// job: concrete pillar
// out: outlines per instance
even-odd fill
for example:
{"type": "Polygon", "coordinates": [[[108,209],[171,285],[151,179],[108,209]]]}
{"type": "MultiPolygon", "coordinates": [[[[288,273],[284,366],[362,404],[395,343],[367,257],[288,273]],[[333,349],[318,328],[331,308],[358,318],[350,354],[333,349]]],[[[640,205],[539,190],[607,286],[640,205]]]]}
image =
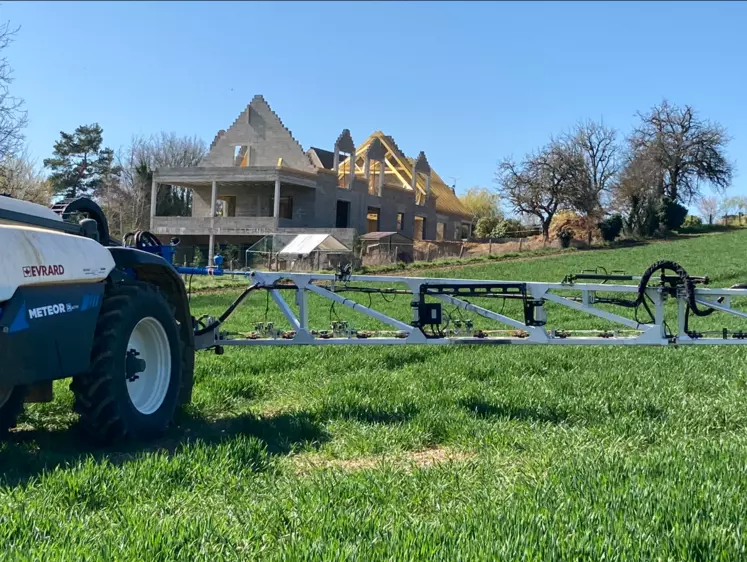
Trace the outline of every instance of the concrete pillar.
{"type": "Polygon", "coordinates": [[[368,180],[370,179],[370,159],[368,154],[367,153],[365,157],[364,170],[364,175],[367,181],[368,180]]]}
{"type": "Polygon", "coordinates": [[[150,229],[153,230],[154,228],[154,221],[156,214],[158,184],[156,181],[155,176],[152,180],[151,195],[150,221],[150,229]]]}
{"type": "Polygon", "coordinates": [[[280,197],[280,178],[278,174],[275,181],[274,202],[273,217],[277,220],[279,219],[280,197]]]}
{"type": "Polygon", "coordinates": [[[217,183],[214,179],[212,182],[211,198],[210,229],[209,241],[208,258],[208,266],[212,266],[213,264],[215,240],[214,232],[215,226],[215,221],[217,198],[217,183]]]}
{"type": "Polygon", "coordinates": [[[213,265],[215,242],[215,236],[212,232],[209,236],[208,262],[208,266],[212,266],[213,265]]]}
{"type": "Polygon", "coordinates": [[[430,170],[429,170],[426,175],[426,200],[430,197],[431,189],[431,174],[430,170]]]}
{"type": "Polygon", "coordinates": [[[212,180],[211,203],[211,217],[215,217],[216,213],[217,195],[217,182],[212,180]]]}
{"type": "Polygon", "coordinates": [[[336,144],[334,148],[334,153],[333,168],[335,172],[338,172],[339,166],[339,150],[336,144]]]}
{"type": "Polygon", "coordinates": [[[353,188],[355,176],[355,162],[356,158],[355,149],[353,148],[349,158],[350,166],[349,189],[352,190],[353,188]]]}
{"type": "Polygon", "coordinates": [[[380,171],[378,181],[378,195],[381,197],[383,194],[383,188],[385,180],[385,173],[386,163],[385,158],[380,161],[380,171]]]}

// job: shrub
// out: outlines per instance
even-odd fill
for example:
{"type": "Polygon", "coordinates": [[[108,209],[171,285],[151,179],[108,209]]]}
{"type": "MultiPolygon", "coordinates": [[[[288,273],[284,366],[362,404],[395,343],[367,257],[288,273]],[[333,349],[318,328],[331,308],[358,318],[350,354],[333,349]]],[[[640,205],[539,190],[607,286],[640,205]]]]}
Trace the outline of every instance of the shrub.
{"type": "Polygon", "coordinates": [[[224,258],[224,264],[229,264],[232,262],[236,263],[240,262],[241,252],[239,246],[232,244],[228,244],[223,248],[221,253],[224,258]]]}
{"type": "Polygon", "coordinates": [[[194,249],[193,261],[192,265],[195,267],[203,267],[207,265],[207,260],[201,250],[199,246],[195,246],[194,249]]]}
{"type": "Polygon", "coordinates": [[[687,215],[682,225],[682,226],[686,228],[691,227],[695,227],[703,225],[703,221],[700,216],[694,215],[687,215]]]}
{"type": "Polygon", "coordinates": [[[505,227],[506,232],[506,236],[512,236],[516,237],[521,235],[526,228],[524,227],[518,219],[511,218],[503,220],[502,223],[505,227]]]}
{"type": "Polygon", "coordinates": [[[555,213],[550,223],[549,229],[550,239],[558,239],[560,231],[567,227],[577,226],[582,217],[571,211],[562,210],[555,213]]]}
{"type": "Polygon", "coordinates": [[[667,197],[664,197],[660,204],[658,212],[659,223],[668,229],[673,230],[679,229],[682,225],[688,212],[687,208],[667,197]]]}
{"type": "Polygon", "coordinates": [[[569,248],[574,235],[574,232],[568,227],[563,227],[558,231],[557,236],[560,242],[562,248],[569,248]]]}
{"type": "Polygon", "coordinates": [[[553,218],[550,225],[550,239],[560,239],[560,232],[564,230],[571,230],[573,236],[580,234],[593,234],[597,226],[587,217],[582,216],[570,211],[559,211],[553,218]]]}
{"type": "Polygon", "coordinates": [[[486,238],[490,237],[492,232],[501,221],[500,217],[481,217],[478,221],[475,227],[474,233],[475,237],[480,238],[486,238]]]}
{"type": "Polygon", "coordinates": [[[500,221],[493,229],[490,234],[490,238],[505,238],[507,235],[508,227],[507,229],[506,221],[500,221]]]}
{"type": "Polygon", "coordinates": [[[621,233],[623,226],[623,221],[622,217],[618,212],[605,219],[597,225],[604,241],[611,242],[615,240],[621,233]]]}
{"type": "Polygon", "coordinates": [[[633,197],[631,201],[632,205],[627,215],[624,220],[624,229],[627,234],[639,237],[646,237],[651,236],[659,229],[659,216],[658,214],[660,203],[657,198],[650,196],[644,197],[633,197]]]}

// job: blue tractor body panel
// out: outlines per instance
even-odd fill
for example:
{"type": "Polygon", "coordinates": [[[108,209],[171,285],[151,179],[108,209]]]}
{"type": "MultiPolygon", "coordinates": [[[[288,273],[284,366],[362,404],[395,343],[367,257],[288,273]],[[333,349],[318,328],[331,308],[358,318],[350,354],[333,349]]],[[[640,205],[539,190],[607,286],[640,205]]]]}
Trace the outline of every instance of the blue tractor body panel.
{"type": "Polygon", "coordinates": [[[63,285],[32,286],[19,288],[10,300],[0,304],[0,356],[3,360],[0,370],[0,385],[29,384],[42,381],[69,377],[86,371],[89,366],[93,337],[103,298],[104,282],[63,285]]]}

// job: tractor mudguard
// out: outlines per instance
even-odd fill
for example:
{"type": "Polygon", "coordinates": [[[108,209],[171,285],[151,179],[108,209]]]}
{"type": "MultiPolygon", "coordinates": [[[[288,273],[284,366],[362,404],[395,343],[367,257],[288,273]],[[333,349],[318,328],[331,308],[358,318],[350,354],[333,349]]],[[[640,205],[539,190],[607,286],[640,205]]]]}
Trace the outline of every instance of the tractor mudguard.
{"type": "Polygon", "coordinates": [[[105,284],[101,282],[64,285],[32,286],[19,288],[10,300],[3,303],[0,312],[0,357],[2,361],[0,368],[0,385],[23,385],[69,377],[85,371],[89,368],[93,336],[103,297],[105,284]]]}

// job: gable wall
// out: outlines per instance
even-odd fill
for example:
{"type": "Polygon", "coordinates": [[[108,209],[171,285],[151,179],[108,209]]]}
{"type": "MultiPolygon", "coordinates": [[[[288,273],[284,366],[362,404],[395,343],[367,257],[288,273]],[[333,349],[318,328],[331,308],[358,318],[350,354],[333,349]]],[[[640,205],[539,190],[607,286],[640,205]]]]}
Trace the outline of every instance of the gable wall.
{"type": "Polygon", "coordinates": [[[237,118],[229,129],[218,138],[208,154],[200,163],[200,167],[230,167],[235,165],[236,146],[249,146],[248,166],[275,167],[279,158],[283,157],[284,165],[295,169],[312,172],[314,169],[302,148],[285,127],[280,119],[263,99],[257,96],[237,118]]]}

